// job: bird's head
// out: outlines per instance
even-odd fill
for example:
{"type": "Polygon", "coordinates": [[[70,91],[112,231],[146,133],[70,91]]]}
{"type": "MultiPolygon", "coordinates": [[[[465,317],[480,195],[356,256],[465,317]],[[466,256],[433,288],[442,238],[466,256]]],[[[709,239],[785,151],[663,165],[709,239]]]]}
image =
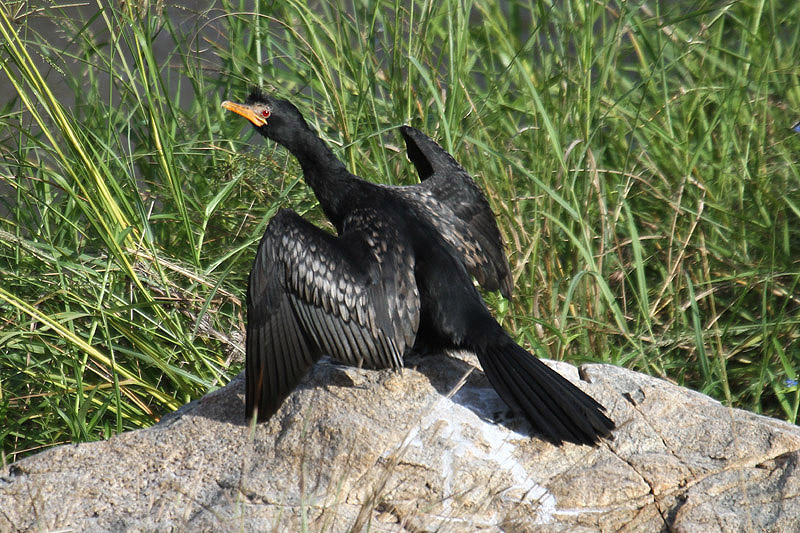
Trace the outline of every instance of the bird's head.
{"type": "Polygon", "coordinates": [[[224,101],[221,106],[248,119],[261,134],[285,146],[291,146],[294,139],[298,133],[309,128],[298,109],[288,101],[278,99],[264,93],[258,89],[254,89],[244,103],[224,101]]]}

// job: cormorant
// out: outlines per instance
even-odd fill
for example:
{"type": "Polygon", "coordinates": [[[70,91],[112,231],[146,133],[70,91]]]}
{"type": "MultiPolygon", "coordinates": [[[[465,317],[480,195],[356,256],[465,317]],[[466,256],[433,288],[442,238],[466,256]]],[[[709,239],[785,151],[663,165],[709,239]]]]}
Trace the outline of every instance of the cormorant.
{"type": "Polygon", "coordinates": [[[248,119],[262,135],[285,147],[298,159],[306,180],[338,234],[323,231],[289,209],[280,210],[271,220],[260,243],[250,276],[247,297],[246,365],[246,416],[267,420],[323,353],[347,364],[372,368],[402,368],[404,355],[415,347],[431,350],[462,348],[475,352],[490,383],[508,405],[525,416],[537,431],[550,442],[596,443],[616,426],[603,414],[605,408],[517,344],[491,315],[470,276],[487,290],[498,290],[508,298],[512,291],[512,279],[498,228],[485,196],[453,157],[423,133],[406,125],[400,128],[409,156],[422,181],[412,186],[388,186],[368,182],[350,173],[291,103],[254,90],[244,104],[225,101],[222,106],[248,119]]]}

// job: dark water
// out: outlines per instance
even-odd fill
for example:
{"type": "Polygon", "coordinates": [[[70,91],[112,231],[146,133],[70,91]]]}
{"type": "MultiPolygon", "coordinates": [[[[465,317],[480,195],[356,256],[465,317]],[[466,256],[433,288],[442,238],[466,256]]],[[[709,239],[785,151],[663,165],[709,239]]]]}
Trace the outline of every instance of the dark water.
{"type": "MultiPolygon", "coordinates": [[[[111,33],[125,30],[107,22],[103,18],[110,15],[101,8],[107,3],[62,3],[63,7],[37,2],[21,2],[17,9],[10,12],[15,16],[14,26],[23,40],[48,43],[44,46],[29,46],[28,51],[50,88],[64,107],[69,108],[75,103],[75,91],[66,83],[69,77],[77,77],[87,84],[96,84],[102,91],[108,83],[108,76],[102,72],[102,68],[93,68],[94,81],[86,74],[90,66],[84,62],[87,39],[107,49],[118,36],[111,33]]],[[[215,54],[207,44],[208,40],[224,44],[225,40],[221,19],[225,14],[217,2],[195,0],[166,5],[152,1],[147,13],[158,20],[168,16],[170,22],[192,45],[187,52],[212,68],[218,61],[215,54]]],[[[152,46],[157,64],[161,66],[169,60],[173,69],[181,69],[180,63],[174,59],[169,59],[176,47],[173,37],[167,29],[162,29],[155,38],[152,46]]],[[[6,75],[0,74],[0,107],[16,97],[16,91],[6,75]]],[[[179,76],[170,76],[172,82],[167,92],[173,95],[178,86],[179,76]]],[[[132,65],[129,47],[123,43],[121,47],[125,61],[132,65]]],[[[182,85],[189,92],[188,83],[182,85]]],[[[144,3],[135,1],[132,5],[144,3]]]]}
{"type": "MultiPolygon", "coordinates": [[[[120,89],[110,90],[111,77],[97,54],[86,53],[95,47],[100,49],[100,56],[112,57],[113,46],[124,35],[131,36],[129,29],[115,22],[106,2],[48,2],[32,2],[4,3],[2,7],[12,19],[12,26],[23,42],[27,43],[26,51],[51,91],[69,114],[81,115],[76,109],[78,105],[94,107],[89,95],[96,94],[113,100],[120,89]],[[97,93],[89,92],[96,87],[97,93]]],[[[218,68],[220,61],[208,41],[227,47],[227,39],[223,30],[225,13],[217,2],[210,0],[196,0],[167,4],[152,1],[146,11],[137,10],[142,1],[128,5],[121,1],[116,4],[117,11],[130,8],[140,17],[151,17],[154,26],[163,28],[155,34],[152,47],[158,70],[169,69],[169,75],[161,77],[166,81],[165,93],[181,102],[189,102],[194,97],[181,57],[176,55],[176,39],[190,46],[181,52],[209,69],[218,68]],[[173,27],[176,37],[162,25],[168,20],[173,27]]],[[[16,113],[23,107],[16,89],[9,76],[21,79],[17,65],[11,64],[4,52],[0,59],[7,60],[0,70],[0,108],[12,113],[8,123],[14,123],[16,113]]],[[[19,172],[14,147],[18,146],[19,134],[16,129],[0,125],[0,172],[12,177],[19,172]]],[[[0,218],[10,218],[17,195],[14,187],[0,179],[0,218]]],[[[125,62],[131,70],[136,68],[133,55],[134,44],[120,42],[115,58],[116,64],[110,66],[119,76],[125,62]]],[[[19,115],[22,129],[36,136],[41,131],[28,114],[23,112],[19,115]]],[[[36,97],[32,89],[22,82],[23,90],[35,101],[36,97]]],[[[137,79],[142,73],[133,72],[132,78],[137,79]]]]}

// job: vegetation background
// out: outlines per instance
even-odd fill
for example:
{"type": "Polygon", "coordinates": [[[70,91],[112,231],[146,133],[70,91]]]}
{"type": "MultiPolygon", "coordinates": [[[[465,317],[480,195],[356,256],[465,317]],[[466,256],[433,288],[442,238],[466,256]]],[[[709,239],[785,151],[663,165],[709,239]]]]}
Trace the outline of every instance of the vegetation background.
{"type": "Polygon", "coordinates": [[[92,440],[155,423],[159,416],[229,381],[242,367],[243,298],[252,255],[268,219],[279,207],[291,207],[322,223],[322,218],[293,158],[254,134],[248,123],[220,108],[221,100],[243,98],[255,83],[294,101],[355,174],[396,185],[416,182],[395,127],[407,122],[426,131],[457,157],[486,191],[506,239],[517,290],[512,302],[487,293],[487,300],[516,339],[543,357],[623,365],[697,389],[735,406],[797,422],[800,314],[800,135],[790,129],[800,116],[800,3],[782,0],[702,1],[608,1],[350,0],[223,2],[3,2],[0,12],[0,228],[0,436],[4,463],[59,443],[92,440]]]}

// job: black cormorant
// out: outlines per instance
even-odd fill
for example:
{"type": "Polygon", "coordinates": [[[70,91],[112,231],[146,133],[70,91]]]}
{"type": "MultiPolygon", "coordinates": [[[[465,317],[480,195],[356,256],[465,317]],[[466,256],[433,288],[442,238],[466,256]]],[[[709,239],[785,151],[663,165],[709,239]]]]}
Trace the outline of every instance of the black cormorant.
{"type": "Polygon", "coordinates": [[[246,366],[246,416],[267,420],[322,354],[327,354],[342,362],[356,366],[400,369],[405,354],[416,347],[434,350],[461,348],[475,352],[490,383],[508,405],[526,416],[535,429],[551,442],[597,443],[599,437],[609,435],[615,424],[604,415],[604,407],[515,343],[491,315],[472,282],[472,275],[486,290],[498,290],[507,297],[512,293],[512,281],[500,234],[486,198],[465,170],[433,140],[414,128],[401,126],[409,157],[419,173],[421,183],[410,186],[388,186],[369,182],[352,175],[305,121],[295,105],[255,90],[243,104],[225,101],[222,106],[248,119],[259,133],[285,147],[298,159],[307,182],[336,231],[336,236],[317,227],[289,209],[280,210],[270,222],[258,248],[250,276],[247,298],[246,366]]]}

